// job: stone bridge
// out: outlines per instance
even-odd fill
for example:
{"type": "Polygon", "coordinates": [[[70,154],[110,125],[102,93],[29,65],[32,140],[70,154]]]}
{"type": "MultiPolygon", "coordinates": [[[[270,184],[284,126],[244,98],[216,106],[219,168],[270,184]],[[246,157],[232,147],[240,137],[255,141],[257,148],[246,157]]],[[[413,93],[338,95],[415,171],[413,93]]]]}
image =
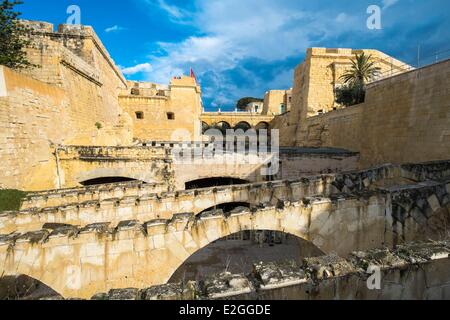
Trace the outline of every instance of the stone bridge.
{"type": "Polygon", "coordinates": [[[390,191],[389,186],[394,184],[405,185],[404,188],[411,188],[438,185],[450,175],[450,162],[437,162],[428,164],[406,165],[386,165],[366,170],[335,174],[328,174],[306,177],[299,179],[247,184],[171,192],[158,192],[164,188],[164,184],[148,184],[133,182],[35,193],[29,195],[22,204],[22,210],[18,212],[5,212],[0,215],[0,235],[15,232],[24,232],[40,229],[46,223],[85,225],[107,221],[114,224],[127,220],[137,220],[142,223],[154,219],[171,219],[174,213],[191,212],[196,215],[204,211],[226,204],[238,204],[253,208],[263,204],[275,205],[283,201],[300,201],[304,198],[318,195],[327,197],[334,194],[359,192],[370,190],[390,191]]]}
{"type": "Polygon", "coordinates": [[[243,112],[231,112],[229,113],[203,113],[200,117],[203,124],[203,128],[204,130],[219,124],[224,124],[224,128],[232,129],[237,128],[269,129],[270,122],[275,118],[273,116],[254,114],[243,112]]]}
{"type": "Polygon", "coordinates": [[[270,230],[286,232],[312,242],[323,251],[344,253],[373,246],[379,246],[390,240],[385,238],[390,234],[385,232],[385,218],[386,200],[383,196],[375,195],[367,199],[348,198],[336,199],[309,198],[304,201],[287,204],[282,208],[269,206],[254,212],[247,210],[233,212],[226,216],[219,211],[195,217],[193,214],[176,214],[169,220],[157,219],[141,224],[136,221],[124,221],[110,229],[108,224],[99,223],[83,227],[67,226],[55,228],[49,225],[44,229],[23,234],[13,234],[0,237],[0,274],[5,276],[23,274],[29,276],[42,282],[65,297],[74,297],[87,298],[98,292],[104,292],[110,289],[131,287],[142,288],[167,282],[178,268],[193,254],[216,240],[244,230],[270,230]]]}
{"type": "MultiPolygon", "coordinates": [[[[0,236],[0,274],[7,275],[24,274],[41,281],[65,297],[75,297],[88,298],[98,292],[105,292],[113,288],[143,288],[167,282],[176,270],[193,254],[216,240],[244,230],[270,230],[288,233],[309,241],[325,253],[334,252],[344,257],[353,251],[393,245],[407,241],[442,238],[448,236],[448,226],[450,222],[450,183],[447,164],[434,164],[429,166],[418,165],[412,166],[392,167],[391,171],[405,170],[404,176],[415,178],[421,177],[424,181],[411,185],[393,185],[369,190],[370,178],[377,175],[366,171],[365,176],[355,173],[342,175],[331,183],[337,190],[341,189],[346,192],[335,193],[331,190],[329,196],[309,196],[297,201],[278,199],[275,204],[261,203],[252,209],[238,209],[225,213],[220,210],[207,211],[200,214],[189,213],[173,214],[164,218],[138,217],[138,219],[110,223],[107,216],[100,217],[93,211],[79,218],[79,224],[54,225],[54,216],[43,213],[47,223],[41,228],[0,236]],[[85,224],[80,223],[89,216],[95,216],[102,222],[85,224]]],[[[129,214],[136,203],[134,199],[128,206],[116,212],[129,214]]],[[[386,179],[372,180],[372,188],[381,181],[389,181],[389,175],[386,179]]]]}
{"type": "Polygon", "coordinates": [[[250,154],[242,152],[218,152],[211,148],[172,144],[164,145],[159,146],[147,145],[128,147],[107,147],[63,146],[57,147],[55,152],[56,156],[57,179],[59,188],[71,188],[98,183],[103,183],[135,180],[152,184],[166,184],[166,190],[184,190],[189,182],[204,179],[213,179],[230,178],[248,182],[263,182],[269,178],[263,171],[271,161],[278,166],[277,179],[283,179],[287,176],[296,177],[304,175],[349,170],[355,169],[358,158],[358,154],[345,151],[331,149],[315,150],[303,149],[293,153],[291,149],[275,154],[250,154]],[[178,154],[190,155],[186,161],[179,161],[178,154]],[[282,163],[284,170],[279,169],[282,163]]]}
{"type": "Polygon", "coordinates": [[[171,165],[168,150],[162,147],[98,147],[76,146],[60,146],[55,149],[57,165],[57,176],[59,188],[73,188],[90,181],[103,178],[118,178],[142,181],[148,183],[159,183],[163,182],[168,183],[171,170],[171,165]]]}
{"type": "Polygon", "coordinates": [[[387,165],[365,171],[322,175],[306,177],[301,179],[258,183],[171,192],[155,193],[155,185],[132,182],[77,189],[58,190],[31,194],[22,204],[23,211],[15,212],[6,212],[0,215],[0,235],[15,232],[25,232],[38,229],[48,222],[62,224],[85,225],[107,221],[114,224],[127,220],[137,220],[143,223],[152,219],[171,219],[174,213],[183,212],[191,212],[196,215],[204,211],[224,204],[243,203],[253,207],[263,204],[277,205],[281,201],[299,201],[305,197],[320,195],[325,196],[343,192],[361,191],[381,181],[409,175],[410,171],[403,170],[397,166],[387,165]]]}
{"type": "Polygon", "coordinates": [[[118,179],[118,181],[135,180],[147,183],[165,183],[168,189],[184,190],[186,182],[204,178],[220,178],[224,177],[240,179],[253,182],[265,180],[260,171],[265,162],[270,161],[271,155],[252,155],[237,153],[212,154],[202,147],[194,162],[194,149],[184,149],[183,153],[190,151],[192,155],[190,161],[174,161],[173,148],[146,146],[122,147],[102,147],[68,146],[57,148],[58,185],[64,188],[73,188],[83,184],[87,185],[91,182],[108,182],[108,179],[118,179]]]}

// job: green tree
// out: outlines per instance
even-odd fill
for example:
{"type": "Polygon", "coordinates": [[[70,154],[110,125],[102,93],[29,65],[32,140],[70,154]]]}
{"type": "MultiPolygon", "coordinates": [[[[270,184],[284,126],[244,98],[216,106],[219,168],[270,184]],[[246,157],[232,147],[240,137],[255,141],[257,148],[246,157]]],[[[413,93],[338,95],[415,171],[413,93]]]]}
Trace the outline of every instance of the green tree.
{"type": "Polygon", "coordinates": [[[249,103],[254,102],[262,102],[265,100],[261,99],[252,97],[243,97],[245,98],[241,98],[237,103],[236,107],[240,110],[244,110],[249,103]]]}
{"type": "Polygon", "coordinates": [[[364,102],[366,85],[369,81],[373,79],[379,74],[381,69],[376,66],[376,62],[373,60],[371,55],[367,55],[363,52],[360,54],[356,54],[355,60],[351,60],[351,67],[339,78],[344,82],[344,86],[336,90],[336,101],[341,104],[348,105],[358,104],[364,102]]]}
{"type": "Polygon", "coordinates": [[[20,23],[18,17],[22,14],[13,10],[15,6],[24,3],[19,0],[0,0],[0,64],[8,67],[17,69],[35,66],[28,61],[24,48],[30,45],[30,40],[26,35],[30,32],[29,28],[20,23]]]}

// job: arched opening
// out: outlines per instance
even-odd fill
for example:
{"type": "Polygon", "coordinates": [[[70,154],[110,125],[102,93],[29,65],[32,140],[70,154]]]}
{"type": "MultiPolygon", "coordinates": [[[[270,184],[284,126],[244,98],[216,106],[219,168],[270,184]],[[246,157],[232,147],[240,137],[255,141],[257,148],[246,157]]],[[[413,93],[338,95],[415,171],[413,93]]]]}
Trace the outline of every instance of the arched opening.
{"type": "Polygon", "coordinates": [[[204,210],[197,215],[201,216],[203,214],[213,211],[220,210],[226,214],[238,209],[248,209],[252,208],[250,203],[242,202],[229,202],[231,203],[226,203],[218,204],[215,206],[204,210]]]}
{"type": "Polygon", "coordinates": [[[26,275],[18,275],[16,276],[6,276],[0,277],[0,300],[28,300],[51,299],[62,299],[62,296],[52,289],[40,281],[26,275]]]}
{"type": "Polygon", "coordinates": [[[240,129],[244,131],[245,132],[251,129],[251,125],[247,122],[243,121],[236,124],[237,125],[233,128],[236,130],[239,130],[240,129]]]}
{"type": "Polygon", "coordinates": [[[175,283],[183,281],[198,281],[210,276],[226,271],[233,273],[242,273],[247,274],[251,272],[254,264],[261,262],[277,262],[294,261],[301,263],[303,258],[308,257],[322,256],[324,253],[310,242],[292,235],[282,232],[266,230],[256,230],[252,231],[242,231],[219,240],[212,243],[195,253],[178,268],[169,280],[169,283],[175,283]]]}
{"type": "Polygon", "coordinates": [[[206,122],[202,122],[202,132],[203,136],[206,132],[206,131],[210,129],[210,127],[206,122]]]}
{"type": "Polygon", "coordinates": [[[222,132],[222,134],[226,134],[226,130],[227,130],[231,129],[231,125],[227,122],[226,121],[222,121],[215,124],[210,127],[212,129],[216,129],[222,132]]]}
{"type": "Polygon", "coordinates": [[[237,178],[227,177],[213,177],[209,178],[206,178],[194,180],[185,183],[185,189],[188,190],[206,188],[219,186],[234,185],[246,184],[250,183],[249,181],[237,178]]]}
{"type": "Polygon", "coordinates": [[[125,182],[138,181],[140,181],[132,178],[122,177],[98,177],[100,178],[96,178],[80,182],[81,185],[86,186],[90,186],[108,184],[125,182]]]}
{"type": "Polygon", "coordinates": [[[270,125],[268,124],[270,123],[265,122],[261,122],[259,123],[258,123],[256,127],[255,126],[256,131],[263,130],[269,130],[270,125]]]}

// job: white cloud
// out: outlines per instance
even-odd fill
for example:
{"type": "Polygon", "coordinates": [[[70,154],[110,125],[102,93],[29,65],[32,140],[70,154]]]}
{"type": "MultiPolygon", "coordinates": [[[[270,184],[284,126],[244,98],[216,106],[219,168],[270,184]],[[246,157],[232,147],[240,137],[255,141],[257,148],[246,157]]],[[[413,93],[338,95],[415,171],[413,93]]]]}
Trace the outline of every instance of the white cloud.
{"type": "Polygon", "coordinates": [[[184,17],[183,13],[181,9],[175,6],[168,5],[164,0],[159,0],[159,5],[161,9],[165,11],[170,15],[173,17],[179,19],[184,17]]]}
{"type": "Polygon", "coordinates": [[[126,29],[117,25],[114,25],[114,26],[106,28],[105,31],[107,33],[116,32],[121,31],[126,29]]]}
{"type": "Polygon", "coordinates": [[[144,64],[140,64],[130,67],[120,67],[121,70],[124,75],[133,75],[142,72],[148,73],[152,72],[153,69],[151,64],[149,63],[142,63],[144,64]]]}
{"type": "Polygon", "coordinates": [[[173,22],[180,23],[187,23],[189,19],[191,16],[190,12],[177,6],[168,4],[165,0],[143,0],[149,7],[150,5],[151,10],[150,15],[154,15],[153,9],[154,10],[161,10],[166,13],[173,22]]]}
{"type": "Polygon", "coordinates": [[[383,7],[382,9],[384,10],[396,4],[399,0],[383,0],[383,7]]]}
{"type": "Polygon", "coordinates": [[[340,23],[346,22],[349,17],[348,16],[346,13],[341,13],[336,17],[336,21],[340,23]]]}
{"type": "Polygon", "coordinates": [[[302,4],[295,0],[282,0],[283,4],[270,0],[195,0],[195,12],[187,12],[177,7],[169,6],[161,0],[160,7],[166,11],[170,19],[181,19],[180,24],[188,23],[200,31],[200,35],[189,37],[179,42],[170,43],[164,42],[158,43],[159,49],[164,53],[157,56],[148,56],[153,68],[146,76],[148,81],[166,83],[174,76],[186,73],[192,65],[199,80],[207,78],[207,86],[203,86],[203,96],[213,99],[212,105],[220,105],[234,101],[240,96],[253,95],[262,96],[268,84],[278,89],[292,87],[292,70],[282,70],[269,81],[260,79],[254,74],[248,74],[243,70],[243,75],[252,86],[240,87],[229,77],[229,71],[238,68],[243,62],[256,59],[264,64],[275,63],[294,56],[300,56],[317,38],[326,39],[356,28],[366,32],[366,16],[362,14],[355,16],[330,10],[319,11],[303,9],[302,4]]]}

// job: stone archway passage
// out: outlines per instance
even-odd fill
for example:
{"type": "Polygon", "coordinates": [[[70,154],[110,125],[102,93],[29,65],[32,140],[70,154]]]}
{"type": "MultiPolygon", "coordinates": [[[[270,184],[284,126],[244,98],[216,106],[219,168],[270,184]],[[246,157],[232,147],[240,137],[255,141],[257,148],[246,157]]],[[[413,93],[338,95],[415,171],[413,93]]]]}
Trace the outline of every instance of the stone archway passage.
{"type": "Polygon", "coordinates": [[[140,181],[132,178],[122,177],[98,177],[100,178],[96,178],[80,182],[81,185],[86,186],[90,186],[108,184],[117,183],[137,181],[140,181]]]}
{"type": "Polygon", "coordinates": [[[241,179],[229,177],[212,177],[210,178],[206,178],[189,181],[185,183],[185,189],[187,190],[207,188],[220,186],[235,185],[239,185],[251,183],[249,181],[241,179]]]}
{"type": "Polygon", "coordinates": [[[207,277],[219,274],[225,271],[237,274],[247,274],[251,273],[254,265],[263,262],[277,262],[281,263],[286,262],[295,262],[301,264],[304,258],[309,257],[324,256],[323,252],[310,242],[283,232],[262,230],[256,230],[252,231],[242,231],[212,243],[192,255],[177,269],[168,282],[174,283],[205,280],[207,277]]]}
{"type": "Polygon", "coordinates": [[[207,123],[202,121],[202,134],[205,134],[206,131],[210,129],[210,127],[207,123]]]}
{"type": "Polygon", "coordinates": [[[270,124],[267,122],[262,122],[258,123],[255,127],[255,128],[257,131],[262,130],[268,130],[270,128],[270,124]]]}
{"type": "Polygon", "coordinates": [[[43,298],[61,299],[63,297],[52,289],[40,281],[36,279],[26,275],[17,275],[0,277],[0,300],[35,300],[43,298]]]}
{"type": "Polygon", "coordinates": [[[237,123],[234,128],[234,130],[239,130],[239,129],[244,131],[245,132],[251,129],[252,127],[249,123],[245,121],[240,121],[242,122],[237,123]]]}
{"type": "Polygon", "coordinates": [[[252,206],[250,203],[246,202],[224,202],[226,203],[221,203],[213,206],[204,210],[198,214],[200,216],[204,214],[208,214],[208,213],[213,211],[222,210],[223,213],[226,214],[230,213],[238,209],[245,209],[249,210],[252,206]]]}

